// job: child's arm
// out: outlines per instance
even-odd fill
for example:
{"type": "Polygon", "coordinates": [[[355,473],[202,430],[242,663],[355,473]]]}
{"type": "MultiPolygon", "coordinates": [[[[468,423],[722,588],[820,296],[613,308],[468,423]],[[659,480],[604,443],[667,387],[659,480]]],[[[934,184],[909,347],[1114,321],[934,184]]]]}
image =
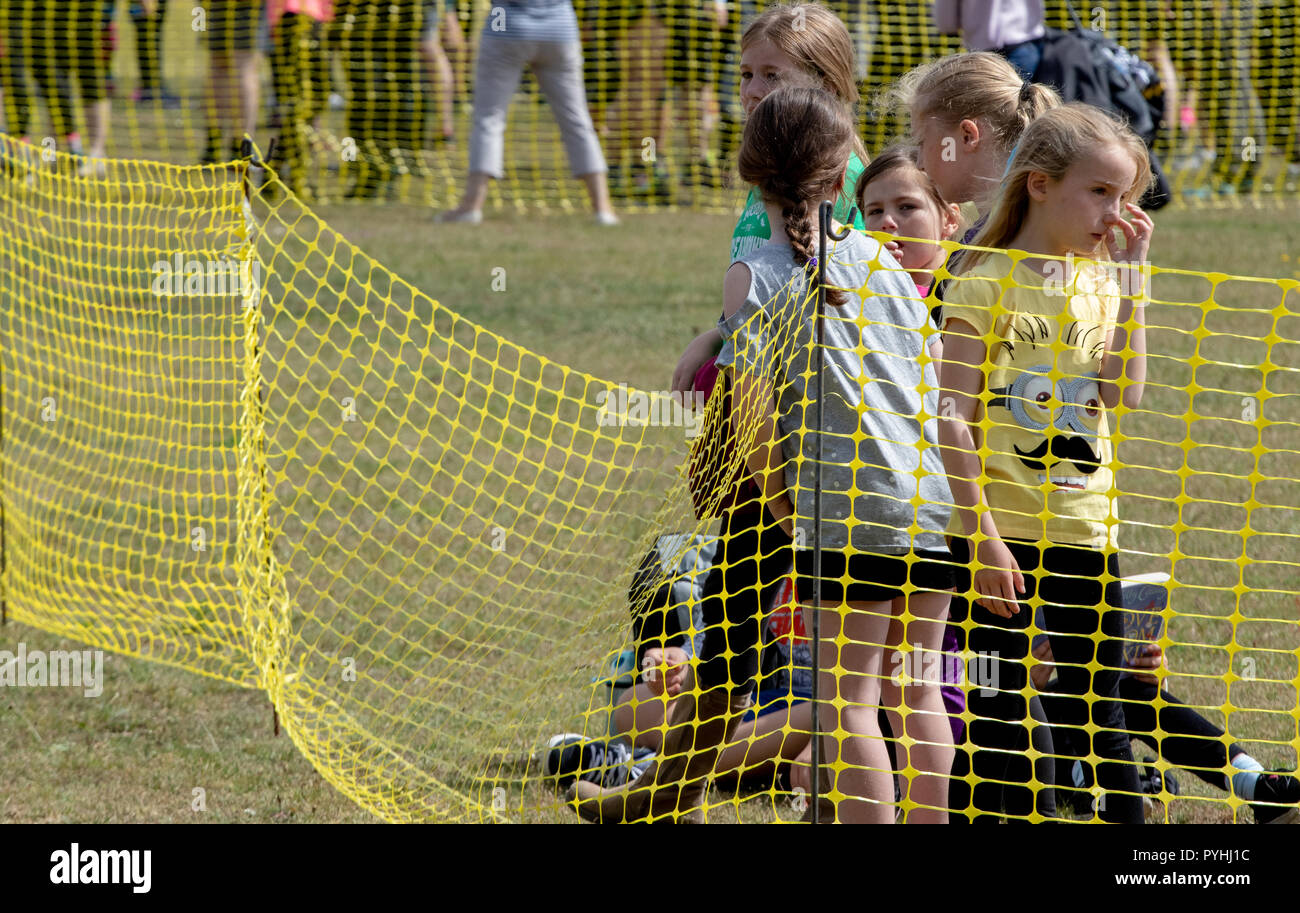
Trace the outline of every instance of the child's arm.
{"type": "MultiPolygon", "coordinates": [[[[785,459],[776,435],[774,415],[776,408],[772,379],[755,376],[738,368],[733,374],[732,409],[733,434],[746,427],[756,427],[754,443],[746,458],[746,465],[762,492],[765,505],[787,534],[793,538],[793,505],[789,497],[783,470],[785,459]]],[[[729,269],[724,282],[724,317],[731,317],[741,308],[749,291],[751,280],[748,266],[738,263],[729,269]]]]}
{"type": "Polygon", "coordinates": [[[987,357],[987,345],[970,324],[957,318],[946,322],[943,347],[944,360],[941,365],[939,444],[952,495],[967,539],[974,543],[977,531],[985,536],[976,547],[977,569],[972,580],[979,597],[976,602],[998,615],[1008,617],[1020,612],[1015,593],[1025,593],[1023,578],[1017,563],[1000,536],[978,480],[983,475],[983,467],[976,441],[976,416],[984,383],[983,366],[987,357]]]}
{"type": "Polygon", "coordinates": [[[742,381],[738,378],[733,400],[733,418],[738,429],[743,422],[762,422],[756,433],[753,447],[747,456],[746,466],[763,493],[763,502],[771,514],[780,524],[787,536],[794,538],[793,523],[794,508],[785,481],[784,468],[785,458],[779,442],[775,438],[775,422],[772,414],[775,410],[775,400],[770,391],[770,383],[749,381],[754,389],[742,393],[742,381]],[[750,409],[747,414],[741,412],[742,397],[747,397],[758,405],[760,409],[750,409]],[[766,402],[767,418],[761,418],[761,405],[766,402]],[[766,400],[763,391],[760,387],[766,387],[766,400]]]}
{"type": "Polygon", "coordinates": [[[1138,207],[1131,203],[1127,205],[1133,222],[1121,219],[1120,226],[1126,236],[1126,248],[1122,251],[1117,250],[1113,234],[1106,239],[1112,258],[1120,268],[1117,277],[1121,295],[1116,324],[1108,339],[1101,367],[1099,388],[1103,404],[1113,410],[1122,399],[1125,408],[1136,409],[1142,400],[1146,375],[1146,343],[1144,321],[1144,303],[1149,290],[1145,288],[1146,259],[1153,226],[1151,219],[1138,207]],[[1131,319],[1133,323],[1131,338],[1126,325],[1131,319]],[[1126,376],[1127,384],[1117,383],[1122,375],[1126,376]]]}
{"type": "Polygon", "coordinates": [[[681,356],[673,374],[671,386],[673,392],[690,393],[697,372],[706,361],[717,354],[722,344],[721,334],[716,327],[705,331],[691,341],[681,356]]]}

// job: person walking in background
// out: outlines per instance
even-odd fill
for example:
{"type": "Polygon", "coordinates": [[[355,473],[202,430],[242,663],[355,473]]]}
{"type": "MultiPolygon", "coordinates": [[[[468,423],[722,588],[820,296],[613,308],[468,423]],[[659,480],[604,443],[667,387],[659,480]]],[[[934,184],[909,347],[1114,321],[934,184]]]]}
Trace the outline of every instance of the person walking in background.
{"type": "Polygon", "coordinates": [[[210,69],[208,86],[207,139],[202,161],[209,164],[240,156],[243,134],[254,135],[257,127],[260,93],[258,31],[263,11],[263,1],[243,2],[239,0],[208,0],[203,21],[209,46],[210,69]]]}
{"type": "Polygon", "coordinates": [[[181,100],[163,86],[161,76],[162,44],[162,27],[166,14],[167,0],[137,0],[130,5],[130,15],[135,31],[135,46],[139,76],[139,82],[132,95],[132,100],[137,103],[148,103],[159,102],[166,108],[177,108],[181,100]]]}
{"type": "Polygon", "coordinates": [[[326,104],[330,82],[329,61],[321,42],[324,27],[334,16],[333,0],[268,0],[268,15],[272,39],[272,69],[279,139],[286,183],[300,193],[305,184],[310,132],[314,129],[314,122],[326,104]]]}
{"type": "Polygon", "coordinates": [[[466,44],[457,13],[455,0],[425,0],[420,48],[421,57],[429,73],[429,82],[435,95],[438,115],[438,132],[435,139],[435,146],[446,145],[455,141],[454,111],[458,86],[452,55],[461,58],[466,48],[466,44]]]}
{"type": "Polygon", "coordinates": [[[943,35],[960,34],[967,49],[973,51],[989,50],[1006,58],[1016,69],[1024,80],[1032,82],[1040,60],[1046,32],[1043,0],[934,0],[933,9],[936,28],[943,35]]]}
{"type": "Polygon", "coordinates": [[[531,68],[559,126],[572,171],[586,186],[597,221],[605,226],[617,224],[606,182],[607,165],[586,104],[581,66],[582,59],[576,16],[570,0],[503,0],[489,15],[481,36],[475,80],[468,180],[459,206],[438,216],[441,222],[480,223],[490,181],[504,177],[504,138],[508,110],[525,66],[531,68]]]}

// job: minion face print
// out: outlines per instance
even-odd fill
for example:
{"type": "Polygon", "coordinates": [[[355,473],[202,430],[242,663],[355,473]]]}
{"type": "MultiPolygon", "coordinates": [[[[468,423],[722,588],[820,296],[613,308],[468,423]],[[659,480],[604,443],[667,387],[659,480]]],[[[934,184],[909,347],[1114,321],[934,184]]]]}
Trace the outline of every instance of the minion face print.
{"type": "Polygon", "coordinates": [[[1002,426],[1003,438],[1040,487],[1050,482],[1053,491],[1083,490],[1102,462],[1098,438],[1107,434],[1096,365],[1104,352],[1105,340],[1100,325],[1072,320],[1059,335],[1057,322],[1042,315],[1015,315],[1006,338],[999,345],[1007,353],[1000,375],[1007,383],[990,388],[989,417],[1002,426]],[[1089,370],[1071,371],[1072,361],[1089,370]]]}

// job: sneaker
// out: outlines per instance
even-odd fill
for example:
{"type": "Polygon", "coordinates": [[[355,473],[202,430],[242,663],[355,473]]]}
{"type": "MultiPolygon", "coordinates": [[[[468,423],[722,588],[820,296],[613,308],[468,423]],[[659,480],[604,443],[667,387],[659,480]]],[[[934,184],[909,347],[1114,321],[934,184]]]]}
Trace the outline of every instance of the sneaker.
{"type": "Polygon", "coordinates": [[[596,223],[603,226],[615,226],[620,224],[620,221],[616,214],[612,212],[600,212],[596,213],[594,218],[596,223]]]}
{"type": "Polygon", "coordinates": [[[578,734],[567,733],[551,737],[543,751],[542,769],[545,777],[557,780],[557,788],[563,792],[578,779],[606,788],[619,786],[641,775],[653,760],[655,754],[648,748],[633,749],[623,740],[589,740],[578,734]]]}
{"type": "Polygon", "coordinates": [[[1158,795],[1165,790],[1171,795],[1178,795],[1180,791],[1179,784],[1171,772],[1163,774],[1157,767],[1144,765],[1154,765],[1154,758],[1141,758],[1142,767],[1139,777],[1141,789],[1144,795],[1158,795]]]}
{"type": "Polygon", "coordinates": [[[1291,824],[1300,823],[1300,780],[1286,772],[1274,772],[1267,774],[1261,774],[1255,784],[1255,802],[1250,804],[1257,824],[1291,824]],[[1260,805],[1261,802],[1276,803],[1276,805],[1260,805]]]}
{"type": "Polygon", "coordinates": [[[440,213],[436,218],[437,223],[452,223],[481,224],[483,218],[481,210],[474,210],[463,212],[456,210],[450,210],[440,213]]]}
{"type": "Polygon", "coordinates": [[[550,738],[540,753],[541,766],[543,776],[549,779],[559,777],[559,788],[564,789],[575,780],[573,772],[580,764],[580,747],[585,739],[581,734],[571,733],[561,733],[550,738]]]}
{"type": "Polygon", "coordinates": [[[83,156],[78,160],[77,173],[79,177],[103,178],[107,177],[107,165],[103,158],[96,156],[83,156]]]}
{"type": "Polygon", "coordinates": [[[149,104],[160,103],[164,109],[178,109],[181,105],[182,99],[165,88],[161,89],[137,87],[132,94],[132,102],[139,104],[149,104]]]}

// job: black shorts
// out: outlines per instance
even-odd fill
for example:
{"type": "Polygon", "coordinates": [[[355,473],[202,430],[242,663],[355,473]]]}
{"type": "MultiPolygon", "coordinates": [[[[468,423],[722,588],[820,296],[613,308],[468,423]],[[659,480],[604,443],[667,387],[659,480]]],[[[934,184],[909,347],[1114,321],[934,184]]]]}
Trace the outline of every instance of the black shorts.
{"type": "Polygon", "coordinates": [[[58,94],[58,104],[71,106],[70,88],[61,79],[68,74],[75,75],[84,101],[93,102],[106,98],[112,47],[112,22],[98,15],[101,11],[88,5],[84,9],[65,1],[61,3],[50,3],[44,13],[46,19],[32,22],[31,43],[32,69],[38,83],[47,96],[58,94]]]}
{"type": "MultiPolygon", "coordinates": [[[[822,549],[821,600],[823,606],[832,606],[847,602],[877,602],[888,601],[904,595],[903,588],[907,581],[918,589],[944,591],[953,588],[955,576],[953,560],[949,553],[938,551],[916,551],[908,555],[890,555],[860,552],[849,555],[841,551],[822,549]],[[849,580],[846,593],[844,582],[846,562],[849,580]]],[[[804,602],[811,600],[814,590],[812,549],[804,548],[795,552],[796,586],[800,600],[804,602]]]]}

